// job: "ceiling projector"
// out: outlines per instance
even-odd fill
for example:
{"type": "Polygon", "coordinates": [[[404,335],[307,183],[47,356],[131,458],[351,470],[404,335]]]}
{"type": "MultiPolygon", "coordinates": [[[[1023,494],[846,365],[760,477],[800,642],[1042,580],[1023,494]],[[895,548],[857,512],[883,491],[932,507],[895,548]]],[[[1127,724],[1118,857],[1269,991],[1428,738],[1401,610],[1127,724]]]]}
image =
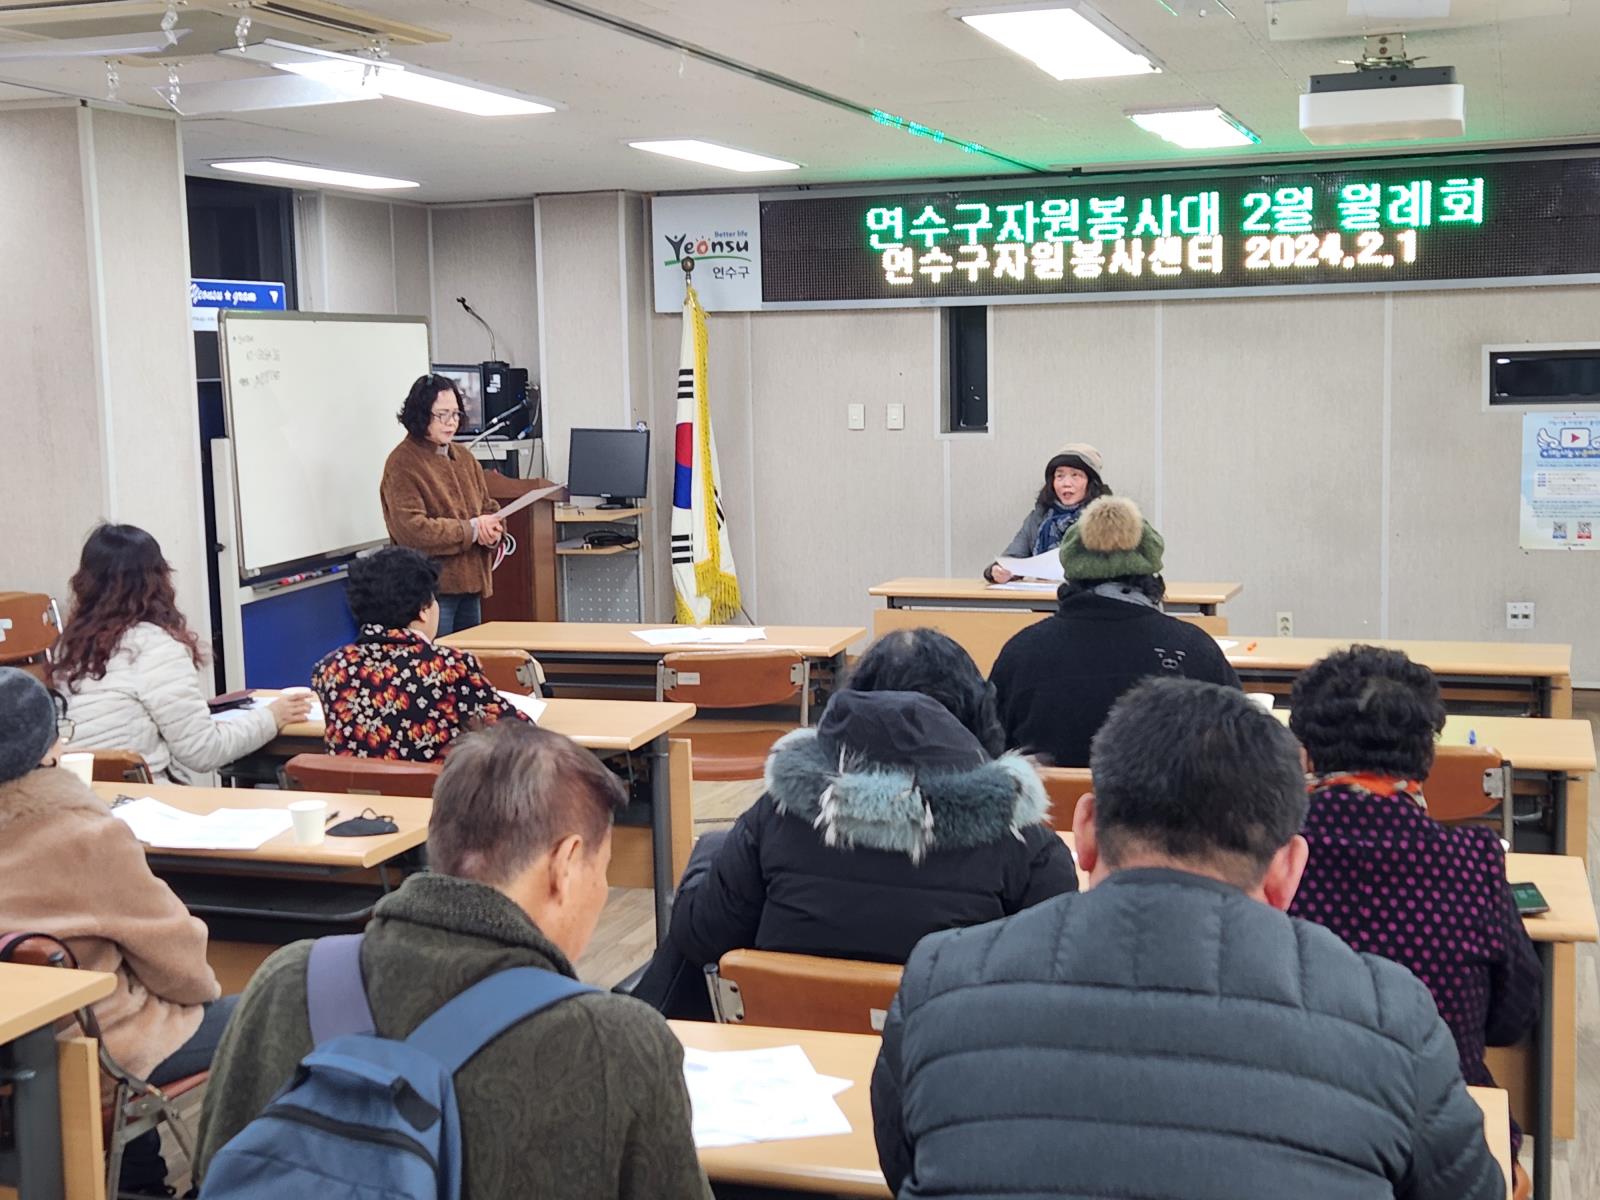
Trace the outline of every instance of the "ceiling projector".
{"type": "Polygon", "coordinates": [[[1299,121],[1301,131],[1312,144],[1325,145],[1458,137],[1465,133],[1464,87],[1455,82],[1455,68],[1394,65],[1345,73],[1312,75],[1308,91],[1300,96],[1299,121]]]}

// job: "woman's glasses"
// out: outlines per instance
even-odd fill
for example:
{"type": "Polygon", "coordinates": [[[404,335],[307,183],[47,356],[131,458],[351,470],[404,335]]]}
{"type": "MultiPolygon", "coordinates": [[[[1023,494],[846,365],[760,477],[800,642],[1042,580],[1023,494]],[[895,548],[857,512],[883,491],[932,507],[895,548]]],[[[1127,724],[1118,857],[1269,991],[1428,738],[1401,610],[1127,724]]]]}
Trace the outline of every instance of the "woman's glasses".
{"type": "Polygon", "coordinates": [[[430,413],[432,418],[442,424],[459,424],[463,415],[457,408],[443,411],[435,410],[430,413]]]}

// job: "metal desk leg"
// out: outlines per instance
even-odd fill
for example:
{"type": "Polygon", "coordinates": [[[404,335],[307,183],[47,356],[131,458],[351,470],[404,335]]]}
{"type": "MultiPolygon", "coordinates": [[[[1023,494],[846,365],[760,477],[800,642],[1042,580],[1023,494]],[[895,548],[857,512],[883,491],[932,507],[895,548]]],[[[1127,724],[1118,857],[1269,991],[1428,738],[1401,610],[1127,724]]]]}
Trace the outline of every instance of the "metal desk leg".
{"type": "Polygon", "coordinates": [[[1540,942],[1535,944],[1541,966],[1542,984],[1540,1020],[1534,1032],[1537,1109],[1535,1123],[1533,1200],[1549,1200],[1552,1194],[1553,1065],[1554,943],[1540,942]]]}
{"type": "Polygon", "coordinates": [[[673,878],[671,788],[669,738],[664,734],[652,740],[646,752],[651,765],[651,846],[656,935],[658,946],[665,940],[669,928],[672,899],[676,882],[673,878]]]}
{"type": "Polygon", "coordinates": [[[49,1026],[18,1036],[8,1045],[7,1065],[0,1067],[0,1078],[12,1082],[15,1145],[16,1183],[19,1200],[60,1200],[64,1195],[57,1055],[57,1046],[53,1028],[49,1026]]]}

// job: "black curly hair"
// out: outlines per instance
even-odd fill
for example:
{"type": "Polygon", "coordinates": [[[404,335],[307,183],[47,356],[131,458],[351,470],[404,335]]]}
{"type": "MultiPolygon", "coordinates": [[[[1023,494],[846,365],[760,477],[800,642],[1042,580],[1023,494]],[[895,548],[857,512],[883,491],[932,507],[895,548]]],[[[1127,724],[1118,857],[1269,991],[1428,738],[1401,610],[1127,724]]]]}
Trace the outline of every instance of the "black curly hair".
{"type": "Polygon", "coordinates": [[[446,392],[452,396],[464,422],[466,416],[464,404],[456,383],[447,376],[435,374],[429,374],[420,377],[413,383],[396,418],[412,437],[425,441],[432,418],[432,409],[437,397],[446,392]]]}
{"type": "Polygon", "coordinates": [[[1304,747],[1315,772],[1368,772],[1420,780],[1425,779],[1434,761],[1435,739],[1445,724],[1445,710],[1437,680],[1429,669],[1410,660],[1403,652],[1366,645],[1356,645],[1320,660],[1301,674],[1292,687],[1290,727],[1304,747]]]}
{"type": "Polygon", "coordinates": [[[948,636],[930,628],[898,630],[875,641],[860,658],[844,683],[847,689],[859,691],[904,691],[921,693],[941,703],[976,738],[992,758],[1005,750],[1005,734],[998,718],[995,688],[985,679],[966,650],[948,636]]]}
{"type": "Polygon", "coordinates": [[[389,547],[351,562],[348,573],[347,602],[358,625],[379,625],[389,629],[405,629],[436,598],[440,567],[437,562],[417,550],[401,547],[389,547]]]}

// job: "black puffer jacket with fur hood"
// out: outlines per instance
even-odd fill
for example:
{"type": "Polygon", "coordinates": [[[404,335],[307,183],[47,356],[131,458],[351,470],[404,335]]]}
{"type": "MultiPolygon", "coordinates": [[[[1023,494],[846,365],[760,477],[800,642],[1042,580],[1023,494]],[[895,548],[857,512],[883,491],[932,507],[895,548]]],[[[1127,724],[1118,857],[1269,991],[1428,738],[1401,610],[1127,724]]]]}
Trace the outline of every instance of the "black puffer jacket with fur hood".
{"type": "Polygon", "coordinates": [[[748,948],[900,963],[926,933],[996,920],[1078,887],[1071,855],[1047,823],[1049,803],[1032,763],[1014,754],[991,759],[974,736],[936,701],[919,693],[841,691],[832,697],[817,728],[794,731],[777,744],[766,765],[766,794],[738,819],[705,876],[683,890],[674,909],[671,934],[678,951],[695,964],[715,962],[729,949],[748,948]]]}

